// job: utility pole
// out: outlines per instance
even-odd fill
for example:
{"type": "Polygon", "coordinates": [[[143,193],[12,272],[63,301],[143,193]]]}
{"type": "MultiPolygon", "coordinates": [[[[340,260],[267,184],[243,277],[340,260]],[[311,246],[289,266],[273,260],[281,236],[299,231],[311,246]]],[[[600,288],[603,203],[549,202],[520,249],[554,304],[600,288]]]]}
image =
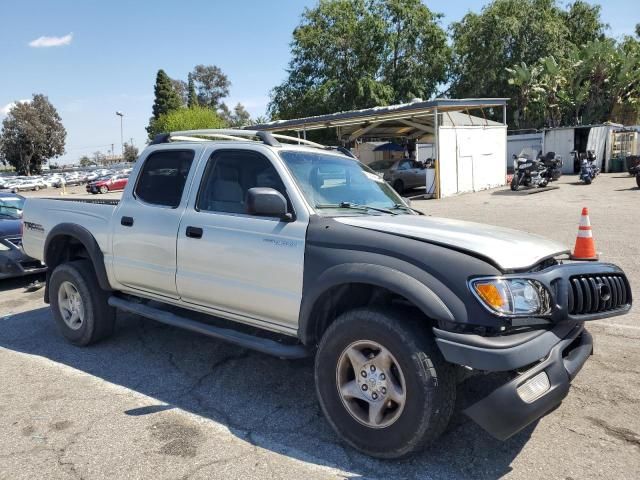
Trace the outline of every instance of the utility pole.
{"type": "Polygon", "coordinates": [[[116,115],[120,117],[121,143],[121,153],[123,159],[124,157],[124,151],[123,132],[123,121],[124,113],[120,111],[116,111],[116,115]]]}

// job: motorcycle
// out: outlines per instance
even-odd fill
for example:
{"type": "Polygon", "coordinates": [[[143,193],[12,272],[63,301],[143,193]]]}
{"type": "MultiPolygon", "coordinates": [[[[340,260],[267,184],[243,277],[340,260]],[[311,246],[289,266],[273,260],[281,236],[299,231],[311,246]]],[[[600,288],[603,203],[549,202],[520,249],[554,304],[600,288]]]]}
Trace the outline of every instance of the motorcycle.
{"type": "Polygon", "coordinates": [[[581,167],[580,172],[579,179],[589,186],[595,178],[600,172],[600,168],[596,164],[596,159],[593,151],[587,151],[585,156],[581,159],[581,167]]]}
{"type": "MultiPolygon", "coordinates": [[[[547,186],[549,182],[555,180],[554,176],[555,160],[553,163],[554,167],[547,165],[544,159],[539,155],[535,156],[535,152],[531,149],[525,149],[517,155],[513,155],[514,165],[514,174],[510,186],[512,191],[517,191],[520,185],[538,187],[542,188],[547,186]]],[[[555,159],[555,154],[551,153],[555,159]]],[[[555,172],[559,176],[559,172],[555,172]]]]}

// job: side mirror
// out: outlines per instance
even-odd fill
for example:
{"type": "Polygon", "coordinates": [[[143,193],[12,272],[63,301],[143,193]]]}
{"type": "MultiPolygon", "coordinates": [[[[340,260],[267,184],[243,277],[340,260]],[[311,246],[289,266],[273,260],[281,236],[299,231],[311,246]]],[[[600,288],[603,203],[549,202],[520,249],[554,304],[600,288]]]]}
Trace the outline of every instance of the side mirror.
{"type": "Polygon", "coordinates": [[[287,202],[284,196],[279,192],[273,188],[255,187],[249,189],[247,193],[247,201],[246,206],[248,214],[257,216],[274,217],[280,218],[283,221],[293,221],[293,215],[287,212],[287,202]]]}
{"type": "Polygon", "coordinates": [[[514,160],[518,158],[519,157],[515,154],[513,154],[512,157],[514,160]]]}

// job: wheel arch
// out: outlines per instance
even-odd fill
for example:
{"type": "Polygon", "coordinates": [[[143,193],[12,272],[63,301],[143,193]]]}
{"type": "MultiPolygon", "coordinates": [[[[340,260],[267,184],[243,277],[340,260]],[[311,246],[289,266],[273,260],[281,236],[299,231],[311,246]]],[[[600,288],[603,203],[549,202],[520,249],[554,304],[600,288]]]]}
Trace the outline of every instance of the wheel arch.
{"type": "Polygon", "coordinates": [[[44,247],[44,263],[48,266],[45,293],[45,302],[49,303],[49,282],[51,274],[56,266],[64,262],[81,258],[87,258],[91,262],[101,289],[108,291],[112,290],[109,283],[105,265],[103,253],[93,235],[85,228],[76,224],[68,223],[62,223],[54,227],[48,235],[44,247]]]}
{"type": "Polygon", "coordinates": [[[316,344],[324,331],[340,313],[348,309],[368,305],[386,294],[392,295],[405,300],[434,322],[453,321],[454,317],[451,311],[438,295],[428,286],[407,274],[389,267],[372,264],[342,264],[330,268],[323,272],[314,284],[313,289],[303,299],[300,312],[298,336],[303,343],[309,345],[316,344]]]}

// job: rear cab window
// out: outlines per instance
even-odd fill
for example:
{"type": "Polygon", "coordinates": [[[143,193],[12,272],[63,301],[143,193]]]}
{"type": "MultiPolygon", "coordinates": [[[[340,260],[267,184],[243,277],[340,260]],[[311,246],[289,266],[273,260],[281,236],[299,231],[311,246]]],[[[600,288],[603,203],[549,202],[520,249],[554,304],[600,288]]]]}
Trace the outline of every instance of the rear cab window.
{"type": "Polygon", "coordinates": [[[147,158],[140,172],[133,196],[148,204],[166,207],[175,208],[180,204],[187,178],[193,162],[195,154],[194,150],[168,150],[152,152],[147,158]]]}

